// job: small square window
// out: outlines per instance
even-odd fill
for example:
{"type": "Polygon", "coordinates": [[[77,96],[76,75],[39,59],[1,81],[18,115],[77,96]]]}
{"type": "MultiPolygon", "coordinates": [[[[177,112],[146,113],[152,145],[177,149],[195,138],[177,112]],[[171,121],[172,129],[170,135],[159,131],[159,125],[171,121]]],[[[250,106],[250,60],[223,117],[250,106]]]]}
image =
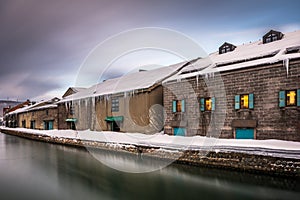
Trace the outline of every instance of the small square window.
{"type": "Polygon", "coordinates": [[[119,112],[119,98],[114,98],[113,97],[112,102],[111,108],[112,112],[119,112]]]}

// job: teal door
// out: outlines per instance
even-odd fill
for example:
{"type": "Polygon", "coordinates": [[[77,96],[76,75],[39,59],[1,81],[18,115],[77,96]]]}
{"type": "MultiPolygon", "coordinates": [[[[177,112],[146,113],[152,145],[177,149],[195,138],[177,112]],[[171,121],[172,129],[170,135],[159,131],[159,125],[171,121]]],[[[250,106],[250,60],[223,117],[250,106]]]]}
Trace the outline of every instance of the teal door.
{"type": "Polygon", "coordinates": [[[254,129],[248,128],[237,128],[236,131],[236,139],[254,139],[254,129]]]}
{"type": "Polygon", "coordinates": [[[49,121],[49,130],[52,130],[53,128],[53,121],[49,121]]]}
{"type": "Polygon", "coordinates": [[[53,128],[53,121],[44,121],[44,130],[52,130],[53,128]]]}
{"type": "Polygon", "coordinates": [[[186,132],[186,128],[174,128],[174,135],[177,136],[185,136],[186,132]]]}

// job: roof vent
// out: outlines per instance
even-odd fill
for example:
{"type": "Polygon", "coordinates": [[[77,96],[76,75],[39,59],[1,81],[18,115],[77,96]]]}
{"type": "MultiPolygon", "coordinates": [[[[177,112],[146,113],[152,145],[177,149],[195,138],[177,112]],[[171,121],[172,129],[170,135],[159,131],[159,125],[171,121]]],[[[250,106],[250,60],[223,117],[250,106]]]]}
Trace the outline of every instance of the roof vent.
{"type": "Polygon", "coordinates": [[[292,47],[286,48],[286,53],[285,51],[286,54],[299,53],[300,51],[300,46],[296,46],[292,47]]]}
{"type": "Polygon", "coordinates": [[[237,47],[232,44],[226,42],[221,46],[219,48],[219,54],[222,54],[233,51],[233,50],[237,47]]]}
{"type": "Polygon", "coordinates": [[[263,44],[269,43],[275,41],[282,39],[283,35],[283,33],[277,31],[271,30],[263,36],[263,44]]]}

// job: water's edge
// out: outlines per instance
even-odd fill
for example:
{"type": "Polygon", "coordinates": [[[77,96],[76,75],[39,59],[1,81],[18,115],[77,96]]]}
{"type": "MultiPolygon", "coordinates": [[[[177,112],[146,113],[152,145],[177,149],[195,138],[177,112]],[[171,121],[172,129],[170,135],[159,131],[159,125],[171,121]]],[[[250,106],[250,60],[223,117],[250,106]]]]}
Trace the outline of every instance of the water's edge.
{"type": "Polygon", "coordinates": [[[257,155],[244,153],[225,151],[216,152],[207,150],[208,151],[196,150],[174,151],[153,147],[130,145],[114,145],[110,143],[106,143],[94,141],[90,141],[55,137],[51,137],[44,135],[40,135],[25,133],[21,131],[13,130],[0,129],[1,132],[7,134],[29,139],[50,143],[67,145],[76,147],[93,148],[109,151],[119,152],[137,155],[145,157],[149,157],[161,160],[173,160],[177,163],[188,165],[201,166],[216,168],[220,168],[228,170],[242,171],[254,173],[259,173],[278,176],[292,176],[300,177],[300,159],[284,158],[275,157],[263,155],[257,155]]]}

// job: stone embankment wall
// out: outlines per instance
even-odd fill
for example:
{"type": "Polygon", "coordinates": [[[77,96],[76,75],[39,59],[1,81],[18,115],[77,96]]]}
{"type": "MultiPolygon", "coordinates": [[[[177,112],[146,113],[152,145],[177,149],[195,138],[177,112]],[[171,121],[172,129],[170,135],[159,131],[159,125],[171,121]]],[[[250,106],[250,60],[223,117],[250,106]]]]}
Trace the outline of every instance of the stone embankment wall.
{"type": "Polygon", "coordinates": [[[86,141],[74,139],[61,138],[57,137],[52,137],[44,135],[31,134],[18,131],[4,129],[0,129],[2,133],[4,133],[30,139],[57,144],[69,145],[79,147],[85,147],[96,148],[101,150],[119,152],[134,154],[141,156],[149,156],[153,158],[167,160],[176,160],[175,162],[183,164],[227,169],[241,171],[283,176],[295,176],[300,177],[300,159],[283,158],[268,156],[224,151],[217,152],[211,151],[188,150],[186,151],[175,151],[153,147],[126,145],[118,145],[107,143],[92,141],[86,141]]]}

